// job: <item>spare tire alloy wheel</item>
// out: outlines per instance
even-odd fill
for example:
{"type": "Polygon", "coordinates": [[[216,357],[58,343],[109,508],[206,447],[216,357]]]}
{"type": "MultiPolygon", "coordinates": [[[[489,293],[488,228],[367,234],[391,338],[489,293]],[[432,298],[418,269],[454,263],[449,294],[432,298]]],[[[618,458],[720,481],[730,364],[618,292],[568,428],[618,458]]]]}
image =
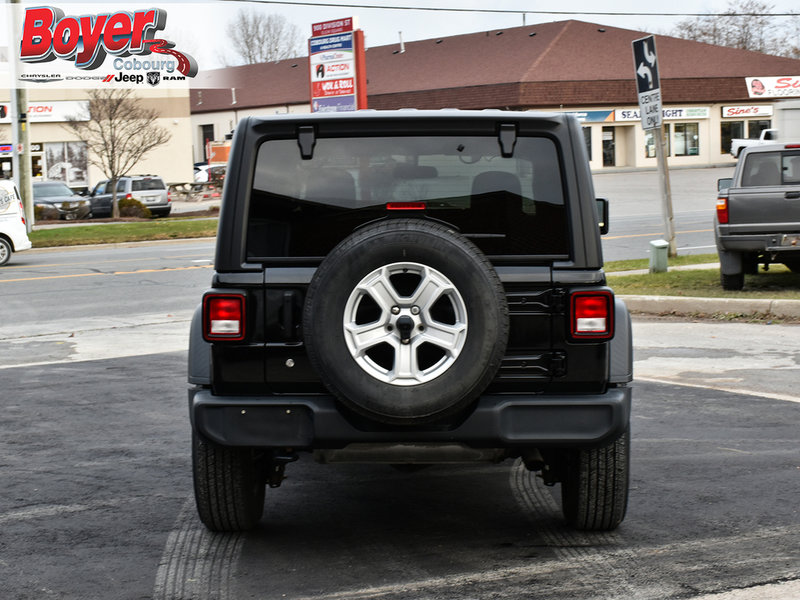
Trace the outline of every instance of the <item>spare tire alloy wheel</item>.
{"type": "Polygon", "coordinates": [[[345,405],[362,416],[382,423],[417,425],[441,421],[467,407],[492,382],[505,352],[508,335],[508,309],[503,287],[491,263],[470,241],[443,224],[417,219],[395,219],[371,224],[355,231],[329,254],[317,270],[307,292],[303,317],[303,334],[310,362],[328,389],[345,405]]]}
{"type": "Polygon", "coordinates": [[[396,386],[409,386],[421,384],[440,376],[452,366],[464,348],[467,334],[467,310],[463,298],[450,280],[436,269],[417,263],[394,263],[377,269],[362,279],[350,295],[345,308],[343,324],[346,342],[352,357],[363,370],[377,380],[396,386]],[[392,282],[397,276],[406,281],[419,280],[411,295],[405,296],[392,282]],[[365,315],[375,311],[375,305],[380,312],[379,319],[364,324],[365,315]],[[366,304],[373,305],[371,310],[365,309],[366,304]]]}

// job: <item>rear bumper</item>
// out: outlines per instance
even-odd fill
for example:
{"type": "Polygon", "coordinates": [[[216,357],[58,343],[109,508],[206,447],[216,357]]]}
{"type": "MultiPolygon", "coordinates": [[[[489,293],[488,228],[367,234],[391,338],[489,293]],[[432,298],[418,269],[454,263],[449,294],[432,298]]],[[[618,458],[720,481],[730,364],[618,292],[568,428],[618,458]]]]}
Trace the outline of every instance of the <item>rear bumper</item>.
{"type": "Polygon", "coordinates": [[[769,234],[752,234],[718,235],[717,240],[717,245],[719,249],[731,252],[751,252],[790,253],[800,252],[800,245],[792,245],[791,241],[799,238],[797,233],[786,234],[782,233],[771,233],[769,234]]]}
{"type": "Polygon", "coordinates": [[[204,436],[222,445],[256,447],[291,447],[297,449],[340,448],[353,443],[421,442],[436,443],[460,443],[477,447],[553,447],[601,445],[620,436],[628,426],[631,403],[631,388],[610,388],[607,393],[599,395],[487,395],[480,398],[474,411],[459,426],[445,431],[379,427],[369,430],[356,427],[341,414],[333,397],[324,395],[259,397],[216,397],[208,389],[194,388],[189,390],[189,405],[193,427],[204,436]]]}

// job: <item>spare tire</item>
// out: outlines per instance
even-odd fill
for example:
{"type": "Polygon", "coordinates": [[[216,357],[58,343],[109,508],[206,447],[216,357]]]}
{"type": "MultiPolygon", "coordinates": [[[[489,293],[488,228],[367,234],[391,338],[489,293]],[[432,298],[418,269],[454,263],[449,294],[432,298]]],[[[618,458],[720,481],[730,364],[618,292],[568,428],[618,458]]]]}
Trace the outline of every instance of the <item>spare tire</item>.
{"type": "Polygon", "coordinates": [[[506,299],[501,282],[489,261],[473,243],[443,224],[417,219],[392,219],[365,226],[346,238],[325,258],[312,279],[304,303],[303,334],[310,361],[328,389],[353,411],[381,423],[417,425],[435,422],[464,410],[489,384],[499,368],[507,343],[509,323],[506,299]]]}

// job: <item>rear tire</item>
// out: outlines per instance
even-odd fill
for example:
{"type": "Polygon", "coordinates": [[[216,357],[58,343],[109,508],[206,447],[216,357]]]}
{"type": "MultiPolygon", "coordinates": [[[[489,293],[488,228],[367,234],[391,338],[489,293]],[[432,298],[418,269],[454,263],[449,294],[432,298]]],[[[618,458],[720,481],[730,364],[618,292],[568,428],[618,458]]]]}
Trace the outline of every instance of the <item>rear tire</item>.
{"type": "Polygon", "coordinates": [[[723,289],[737,291],[742,289],[744,285],[744,273],[726,274],[720,273],[721,284],[723,289]]]}
{"type": "Polygon", "coordinates": [[[261,461],[257,459],[252,449],[222,446],[205,438],[193,431],[193,450],[192,454],[195,496],[198,513],[202,522],[209,530],[217,532],[231,532],[249,530],[257,524],[263,513],[266,478],[266,472],[261,461]]]}
{"type": "Polygon", "coordinates": [[[630,445],[629,432],[628,431],[610,444],[597,448],[573,450],[568,453],[564,472],[562,476],[562,510],[567,523],[575,529],[590,531],[609,531],[615,529],[625,517],[628,498],[630,445]]]}
{"type": "Polygon", "coordinates": [[[742,259],[743,269],[744,273],[748,275],[754,275],[758,274],[758,269],[759,265],[758,258],[758,254],[753,253],[743,255],[742,259]]]}
{"type": "Polygon", "coordinates": [[[800,273],[800,260],[790,260],[792,261],[788,261],[784,262],[784,264],[788,269],[794,273],[800,273]]]}

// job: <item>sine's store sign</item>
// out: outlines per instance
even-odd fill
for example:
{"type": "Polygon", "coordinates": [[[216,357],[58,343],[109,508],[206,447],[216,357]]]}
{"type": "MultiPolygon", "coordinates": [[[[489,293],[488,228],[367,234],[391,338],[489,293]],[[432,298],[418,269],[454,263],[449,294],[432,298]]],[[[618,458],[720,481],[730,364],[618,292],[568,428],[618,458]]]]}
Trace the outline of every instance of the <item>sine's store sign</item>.
{"type": "Polygon", "coordinates": [[[312,36],[309,40],[310,89],[312,112],[334,112],[353,111],[366,108],[366,81],[363,32],[355,27],[353,17],[312,24],[312,36]]]}

